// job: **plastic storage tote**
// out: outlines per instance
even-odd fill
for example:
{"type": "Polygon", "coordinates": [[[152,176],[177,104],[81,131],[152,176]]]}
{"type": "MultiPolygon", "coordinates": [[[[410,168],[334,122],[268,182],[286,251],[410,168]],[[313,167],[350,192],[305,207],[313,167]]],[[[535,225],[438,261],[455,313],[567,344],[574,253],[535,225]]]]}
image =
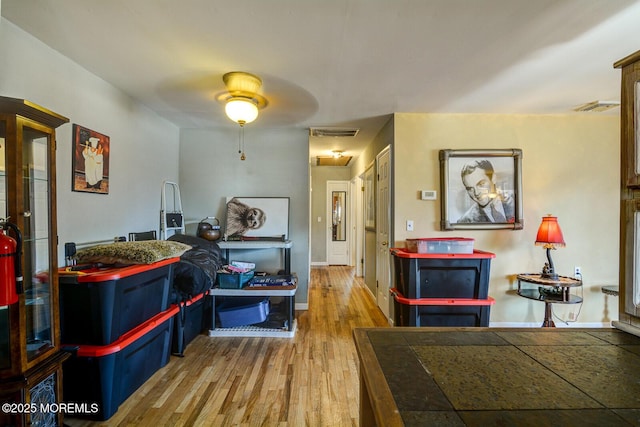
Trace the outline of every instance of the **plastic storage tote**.
{"type": "Polygon", "coordinates": [[[236,298],[228,298],[215,309],[222,328],[226,328],[249,325],[264,322],[269,314],[269,297],[238,297],[236,298]]]}
{"type": "Polygon", "coordinates": [[[180,310],[176,314],[174,319],[172,343],[172,354],[182,356],[185,348],[194,338],[204,331],[207,327],[205,318],[210,318],[211,298],[206,297],[207,294],[200,294],[185,302],[181,302],[175,306],[180,310]]]}
{"type": "Polygon", "coordinates": [[[424,254],[472,254],[474,247],[474,239],[470,238],[419,238],[417,239],[406,239],[406,247],[408,252],[424,254]]]}
{"type": "Polygon", "coordinates": [[[68,348],[74,352],[73,356],[63,363],[63,391],[65,401],[91,404],[98,403],[98,412],[93,414],[79,414],[93,419],[106,420],[112,416],[123,402],[158,370],[169,362],[173,319],[179,308],[173,307],[157,315],[130,331],[114,343],[106,346],[81,345],[74,349],[68,348]]]}
{"type": "Polygon", "coordinates": [[[488,295],[491,259],[495,257],[493,253],[477,250],[470,254],[419,254],[396,248],[390,250],[393,257],[393,283],[395,323],[398,326],[488,326],[490,307],[494,301],[488,295]]]}
{"type": "Polygon", "coordinates": [[[217,284],[219,288],[226,289],[240,289],[251,280],[254,276],[254,270],[242,273],[233,272],[235,273],[217,272],[216,279],[217,284]]]}
{"type": "Polygon", "coordinates": [[[67,272],[62,267],[59,282],[61,335],[61,343],[69,344],[107,345],[113,343],[130,330],[169,308],[170,291],[173,283],[173,268],[180,258],[172,258],[151,264],[133,265],[123,267],[93,268],[82,271],[67,272]]]}

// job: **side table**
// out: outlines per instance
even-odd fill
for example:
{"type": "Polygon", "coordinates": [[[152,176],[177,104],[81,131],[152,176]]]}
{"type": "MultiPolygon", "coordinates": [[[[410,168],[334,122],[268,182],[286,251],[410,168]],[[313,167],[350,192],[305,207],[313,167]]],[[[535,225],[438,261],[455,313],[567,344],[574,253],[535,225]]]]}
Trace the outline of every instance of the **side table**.
{"type": "Polygon", "coordinates": [[[552,304],[575,304],[582,303],[583,298],[569,293],[571,288],[582,286],[582,281],[575,278],[564,276],[560,276],[556,279],[543,278],[540,274],[517,274],[518,284],[517,294],[523,297],[539,301],[544,301],[545,305],[545,315],[542,327],[555,327],[552,317],[552,304]],[[539,285],[535,287],[523,287],[523,283],[539,285]],[[541,289],[549,289],[552,294],[542,291],[541,293],[541,289]]]}
{"type": "Polygon", "coordinates": [[[619,296],[619,287],[614,285],[606,285],[601,288],[602,293],[607,294],[605,295],[619,296]]]}

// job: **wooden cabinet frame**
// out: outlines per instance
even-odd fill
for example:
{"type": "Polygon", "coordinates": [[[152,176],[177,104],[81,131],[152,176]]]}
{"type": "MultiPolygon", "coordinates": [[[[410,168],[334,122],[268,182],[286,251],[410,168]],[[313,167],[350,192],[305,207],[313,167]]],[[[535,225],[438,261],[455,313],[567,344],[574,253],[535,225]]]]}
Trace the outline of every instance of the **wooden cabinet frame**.
{"type": "MultiPolygon", "coordinates": [[[[6,353],[2,352],[2,362],[0,370],[0,402],[21,404],[44,403],[58,403],[62,401],[62,362],[70,355],[61,350],[60,334],[57,248],[56,175],[56,152],[55,129],[69,120],[65,117],[25,100],[0,96],[0,120],[4,125],[4,132],[0,136],[4,138],[5,169],[4,173],[6,210],[8,221],[16,225],[22,234],[22,271],[24,279],[23,292],[18,294],[18,302],[6,306],[0,333],[9,335],[6,353]]],[[[18,413],[10,412],[0,413],[0,425],[63,425],[63,412],[33,412],[23,410],[18,413]]]]}
{"type": "Polygon", "coordinates": [[[623,188],[640,189],[640,76],[640,52],[637,52],[613,64],[617,68],[622,68],[621,99],[621,175],[623,188]]]}

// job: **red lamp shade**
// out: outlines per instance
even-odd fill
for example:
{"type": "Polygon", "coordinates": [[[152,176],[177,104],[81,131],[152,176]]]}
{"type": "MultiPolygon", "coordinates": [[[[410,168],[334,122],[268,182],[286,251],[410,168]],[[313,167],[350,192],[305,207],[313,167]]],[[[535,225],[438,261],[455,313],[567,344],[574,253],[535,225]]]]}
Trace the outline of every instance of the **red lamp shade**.
{"type": "Polygon", "coordinates": [[[565,243],[562,232],[557,221],[557,217],[549,215],[542,218],[542,222],[538,231],[535,243],[537,245],[550,245],[565,246],[565,243]]]}

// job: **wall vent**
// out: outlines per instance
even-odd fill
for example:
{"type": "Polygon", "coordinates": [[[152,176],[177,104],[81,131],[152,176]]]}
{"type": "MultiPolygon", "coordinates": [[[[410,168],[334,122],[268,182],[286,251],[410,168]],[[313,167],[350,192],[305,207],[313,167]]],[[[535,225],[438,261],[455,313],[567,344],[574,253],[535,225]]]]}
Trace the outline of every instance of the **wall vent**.
{"type": "Polygon", "coordinates": [[[609,110],[616,107],[620,106],[620,102],[614,101],[594,101],[579,106],[573,109],[577,112],[601,112],[609,110]]]}
{"type": "Polygon", "coordinates": [[[355,137],[358,133],[360,129],[354,128],[310,128],[310,136],[315,137],[355,137]]]}

